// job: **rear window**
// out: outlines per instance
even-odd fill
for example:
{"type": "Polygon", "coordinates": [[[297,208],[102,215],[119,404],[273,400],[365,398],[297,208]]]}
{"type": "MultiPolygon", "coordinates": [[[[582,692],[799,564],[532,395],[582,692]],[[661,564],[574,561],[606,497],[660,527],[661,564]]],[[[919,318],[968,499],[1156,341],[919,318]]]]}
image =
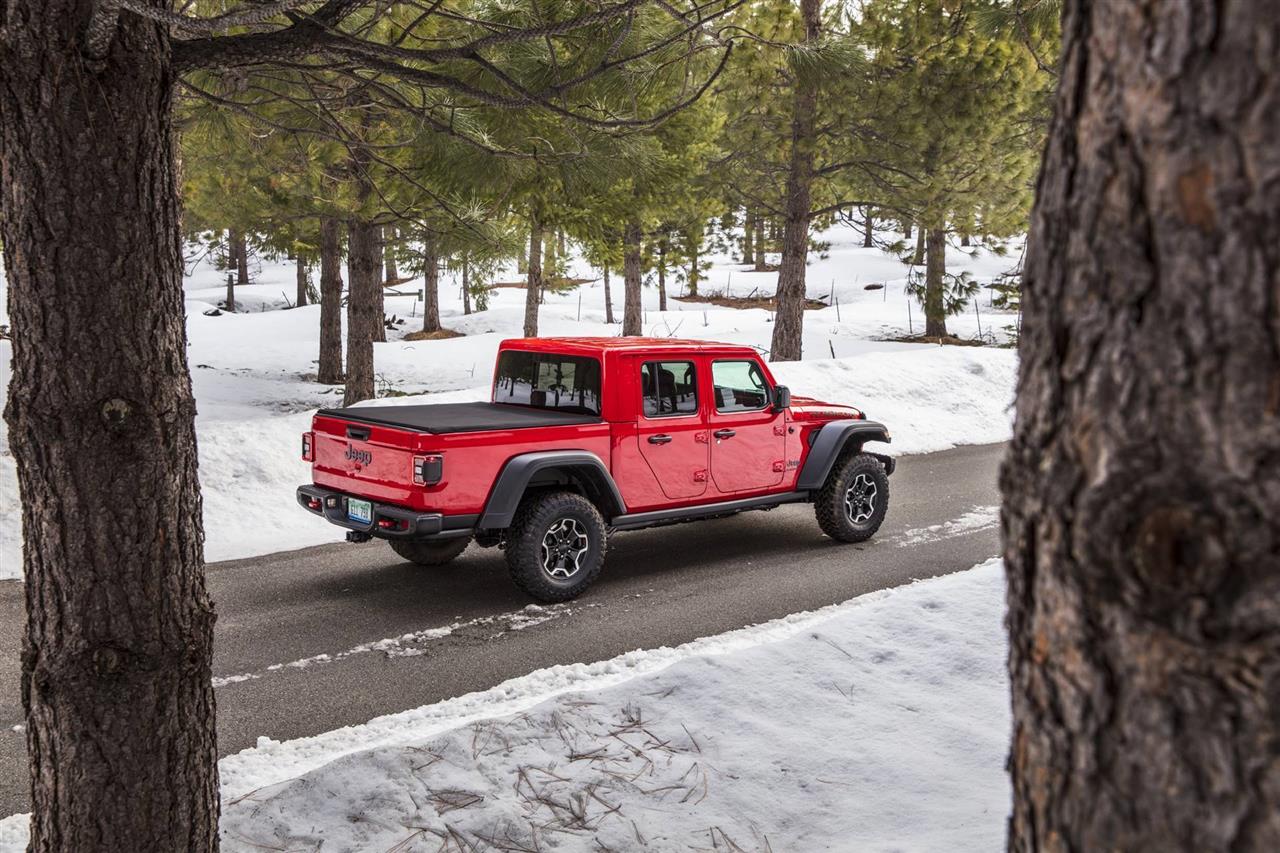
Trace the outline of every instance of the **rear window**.
{"type": "Polygon", "coordinates": [[[495,378],[493,402],[583,414],[600,415],[601,370],[599,361],[593,358],[511,350],[500,352],[495,378]]]}

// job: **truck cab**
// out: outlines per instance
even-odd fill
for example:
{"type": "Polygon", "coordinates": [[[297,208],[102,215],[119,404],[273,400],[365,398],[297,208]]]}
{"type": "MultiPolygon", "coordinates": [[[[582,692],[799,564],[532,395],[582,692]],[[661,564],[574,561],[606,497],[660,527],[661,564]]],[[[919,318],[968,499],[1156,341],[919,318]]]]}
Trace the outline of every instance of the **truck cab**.
{"type": "Polygon", "coordinates": [[[348,540],[386,539],[400,556],[426,566],[450,561],[471,543],[504,548],[516,583],[540,601],[559,601],[578,595],[601,571],[609,533],[775,507],[786,502],[813,501],[822,530],[841,541],[860,541],[875,533],[886,511],[892,458],[862,450],[866,442],[889,442],[889,432],[852,406],[791,396],[752,347],[712,342],[628,337],[512,339],[499,345],[489,403],[359,406],[319,411],[303,440],[303,457],[312,462],[313,482],[298,489],[299,505],[348,530],[348,540]]]}

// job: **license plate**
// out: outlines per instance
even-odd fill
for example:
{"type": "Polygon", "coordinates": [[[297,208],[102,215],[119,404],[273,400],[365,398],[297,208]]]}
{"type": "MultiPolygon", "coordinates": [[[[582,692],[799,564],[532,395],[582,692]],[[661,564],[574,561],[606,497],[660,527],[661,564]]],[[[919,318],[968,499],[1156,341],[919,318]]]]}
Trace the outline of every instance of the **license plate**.
{"type": "Polygon", "coordinates": [[[372,505],[370,501],[349,498],[347,502],[347,514],[349,519],[355,521],[367,524],[372,523],[372,505]]]}

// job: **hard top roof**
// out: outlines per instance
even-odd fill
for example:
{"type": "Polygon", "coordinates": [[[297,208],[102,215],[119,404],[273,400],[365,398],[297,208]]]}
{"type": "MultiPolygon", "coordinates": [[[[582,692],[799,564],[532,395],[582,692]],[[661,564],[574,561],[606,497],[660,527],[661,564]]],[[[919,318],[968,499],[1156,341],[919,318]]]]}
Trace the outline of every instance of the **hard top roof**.
{"type": "Polygon", "coordinates": [[[501,343],[501,349],[514,349],[544,352],[559,352],[588,354],[596,354],[608,351],[645,353],[654,352],[686,353],[691,352],[708,352],[755,355],[757,350],[747,345],[686,339],[628,336],[624,337],[550,337],[507,339],[501,343]]]}

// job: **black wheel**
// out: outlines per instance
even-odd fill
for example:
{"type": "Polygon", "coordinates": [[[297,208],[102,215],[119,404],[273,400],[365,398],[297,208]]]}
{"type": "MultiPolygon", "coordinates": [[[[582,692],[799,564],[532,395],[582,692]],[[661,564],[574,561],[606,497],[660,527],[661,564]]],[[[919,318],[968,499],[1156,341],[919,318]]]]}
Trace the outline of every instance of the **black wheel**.
{"type": "Polygon", "coordinates": [[[853,454],[839,460],[815,498],[815,512],[819,525],[824,533],[834,539],[844,542],[861,542],[871,537],[879,528],[886,514],[889,500],[889,482],[882,463],[874,457],[866,454],[853,454]]]}
{"type": "Polygon", "coordinates": [[[389,544],[394,552],[404,559],[422,566],[435,566],[447,564],[463,553],[470,541],[469,535],[432,540],[389,540],[389,544]]]}
{"type": "Polygon", "coordinates": [[[506,556],[513,581],[527,594],[542,602],[562,602],[576,597],[594,581],[603,567],[606,544],[606,530],[604,522],[596,507],[581,495],[570,492],[542,492],[526,498],[519,508],[506,537],[506,556]]]}

